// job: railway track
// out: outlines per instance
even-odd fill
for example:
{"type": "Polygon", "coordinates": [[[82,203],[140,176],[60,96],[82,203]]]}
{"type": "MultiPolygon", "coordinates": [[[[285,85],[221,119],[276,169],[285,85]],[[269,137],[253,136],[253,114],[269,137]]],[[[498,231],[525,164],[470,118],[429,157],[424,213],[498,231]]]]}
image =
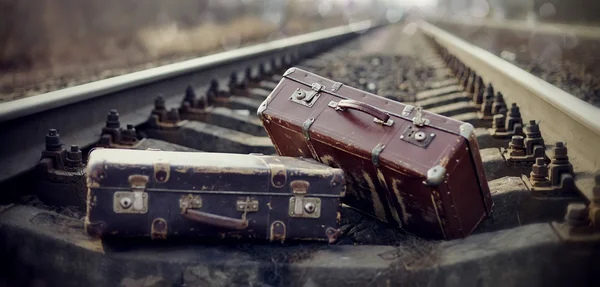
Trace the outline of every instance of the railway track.
{"type": "Polygon", "coordinates": [[[479,285],[483,286],[591,284],[596,267],[591,264],[598,254],[595,247],[600,233],[587,226],[595,214],[598,190],[594,178],[600,145],[599,110],[493,55],[427,23],[373,27],[367,22],[331,29],[109,79],[0,105],[0,132],[3,136],[0,172],[0,278],[28,285],[44,282],[48,286],[224,286],[239,285],[284,286],[342,285],[346,286],[389,285],[393,282],[456,286],[479,285]],[[343,236],[338,244],[331,246],[316,244],[255,245],[215,242],[101,242],[83,234],[83,215],[85,184],[83,168],[90,147],[177,150],[195,152],[276,153],[255,115],[257,109],[290,66],[297,66],[388,98],[418,104],[425,109],[474,124],[495,205],[493,214],[467,239],[442,242],[424,240],[346,209],[342,213],[343,236]]]}

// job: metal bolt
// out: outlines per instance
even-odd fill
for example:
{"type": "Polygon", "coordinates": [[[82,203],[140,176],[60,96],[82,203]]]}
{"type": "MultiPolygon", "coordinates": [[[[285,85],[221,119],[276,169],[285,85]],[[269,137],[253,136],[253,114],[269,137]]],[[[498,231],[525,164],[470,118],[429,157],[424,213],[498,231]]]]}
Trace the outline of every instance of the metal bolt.
{"type": "Polygon", "coordinates": [[[168,114],[168,119],[173,122],[178,122],[180,121],[180,117],[178,109],[174,108],[170,110],[168,114]]]}
{"type": "Polygon", "coordinates": [[[492,114],[497,114],[501,113],[501,110],[503,107],[506,112],[506,106],[503,97],[502,93],[498,92],[497,92],[492,104],[492,114]]]}
{"type": "Polygon", "coordinates": [[[509,116],[515,118],[519,118],[521,117],[520,110],[516,103],[512,103],[510,110],[510,112],[509,116]]]}
{"type": "Polygon", "coordinates": [[[58,130],[54,129],[49,129],[45,139],[46,150],[49,151],[57,151],[61,150],[62,146],[59,135],[58,130]]]}
{"type": "Polygon", "coordinates": [[[119,128],[120,126],[119,118],[119,114],[116,109],[111,109],[113,110],[110,110],[107,116],[106,125],[107,128],[119,128]]]}
{"type": "Polygon", "coordinates": [[[82,162],[82,153],[78,146],[76,145],[71,145],[70,150],[67,152],[66,157],[66,164],[71,167],[79,166],[82,162]]]}
{"type": "Polygon", "coordinates": [[[495,130],[500,131],[504,131],[505,129],[505,116],[501,114],[497,114],[493,116],[492,128],[495,130]]]}
{"type": "Polygon", "coordinates": [[[214,79],[211,79],[209,86],[209,90],[211,91],[218,92],[219,88],[219,84],[218,80],[213,78],[214,79]]]}
{"type": "Polygon", "coordinates": [[[477,84],[476,82],[475,89],[473,98],[473,102],[478,105],[481,105],[483,102],[483,98],[485,86],[481,77],[478,77],[477,80],[477,84]]]}
{"type": "Polygon", "coordinates": [[[511,140],[509,144],[509,154],[512,156],[525,156],[525,152],[524,139],[522,136],[512,136],[511,140]]]}
{"type": "Polygon", "coordinates": [[[158,96],[157,96],[154,103],[155,103],[155,109],[158,110],[163,110],[167,107],[165,107],[165,102],[164,98],[160,95],[158,96]]]}
{"type": "Polygon", "coordinates": [[[556,142],[554,152],[553,163],[557,163],[568,162],[568,152],[567,148],[564,144],[563,142],[556,142]]]}
{"type": "Polygon", "coordinates": [[[589,222],[589,211],[587,206],[583,203],[570,203],[567,208],[567,211],[565,217],[565,222],[569,225],[574,227],[587,225],[589,222]]]}

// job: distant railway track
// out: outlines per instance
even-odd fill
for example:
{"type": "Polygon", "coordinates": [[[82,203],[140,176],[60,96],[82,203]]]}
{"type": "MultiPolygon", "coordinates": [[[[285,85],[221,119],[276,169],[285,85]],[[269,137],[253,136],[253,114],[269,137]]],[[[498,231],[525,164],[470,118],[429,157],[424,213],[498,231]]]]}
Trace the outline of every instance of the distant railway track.
{"type": "Polygon", "coordinates": [[[386,286],[398,281],[418,285],[554,286],[590,284],[599,268],[589,264],[599,255],[594,246],[599,237],[594,220],[598,189],[594,182],[600,143],[600,110],[509,63],[426,22],[383,27],[362,22],[134,73],[2,104],[0,104],[0,131],[3,147],[0,152],[0,258],[0,279],[33,285],[36,278],[51,286],[125,286],[145,282],[175,286],[230,286],[234,285],[303,286],[312,284],[331,286],[386,286]],[[267,97],[290,66],[298,66],[355,87],[365,89],[392,100],[408,101],[425,109],[473,124],[495,204],[494,213],[468,238],[443,242],[424,240],[347,209],[342,210],[342,238],[336,246],[291,243],[283,246],[212,242],[182,242],[155,244],[144,241],[102,242],[84,235],[81,220],[84,208],[85,179],[83,171],[87,151],[93,147],[176,150],[201,152],[276,153],[255,114],[262,100],[267,97]],[[544,183],[533,189],[529,177],[538,156],[546,157],[535,170],[537,182],[544,182],[544,164],[559,165],[548,169],[557,171],[559,186],[544,183]],[[565,142],[573,174],[564,168],[564,149],[556,142],[565,142]],[[539,149],[541,135],[545,148],[539,149]],[[576,189],[568,188],[571,181],[576,189]]]}
{"type": "MultiPolygon", "coordinates": [[[[481,77],[486,85],[491,84],[495,90],[502,93],[506,102],[518,104],[523,119],[535,120],[539,126],[547,143],[562,142],[568,145],[569,159],[573,165],[575,175],[575,182],[579,190],[588,200],[592,200],[592,190],[595,185],[594,180],[594,175],[600,168],[600,112],[600,108],[595,107],[498,57],[474,45],[468,43],[428,23],[421,23],[421,29],[443,48],[443,56],[452,57],[458,60],[456,64],[470,69],[471,74],[481,77]]],[[[547,151],[552,152],[552,145],[547,151]]]]}

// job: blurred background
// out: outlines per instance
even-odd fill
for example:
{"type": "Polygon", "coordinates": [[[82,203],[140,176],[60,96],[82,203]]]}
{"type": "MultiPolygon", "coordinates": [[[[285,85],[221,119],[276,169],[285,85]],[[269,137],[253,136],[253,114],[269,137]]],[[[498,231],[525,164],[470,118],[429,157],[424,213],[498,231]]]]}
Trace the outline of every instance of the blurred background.
{"type": "Polygon", "coordinates": [[[427,16],[442,18],[483,18],[594,24],[600,13],[600,1],[589,0],[345,0],[146,0],[0,0],[0,101],[46,92],[61,86],[68,86],[191,58],[364,20],[387,23],[427,16]]]}

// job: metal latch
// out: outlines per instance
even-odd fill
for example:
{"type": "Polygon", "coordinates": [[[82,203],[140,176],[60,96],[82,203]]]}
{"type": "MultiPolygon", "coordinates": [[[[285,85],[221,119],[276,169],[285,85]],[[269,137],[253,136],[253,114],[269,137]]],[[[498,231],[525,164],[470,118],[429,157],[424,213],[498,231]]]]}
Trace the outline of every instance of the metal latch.
{"type": "Polygon", "coordinates": [[[414,125],[421,126],[426,125],[430,123],[430,120],[426,118],[423,117],[422,112],[422,108],[421,106],[417,106],[416,109],[416,115],[412,119],[414,125]]]}
{"type": "Polygon", "coordinates": [[[294,92],[290,98],[291,101],[311,108],[319,97],[321,95],[313,87],[313,90],[306,90],[299,88],[297,88],[294,92]]]}
{"type": "Polygon", "coordinates": [[[148,181],[148,177],[141,175],[131,175],[128,180],[130,184],[131,192],[123,191],[119,191],[114,193],[113,200],[113,209],[115,213],[128,213],[143,214],[147,212],[148,208],[148,195],[145,191],[146,186],[148,181]]]}
{"type": "Polygon", "coordinates": [[[310,185],[309,182],[301,180],[295,180],[290,183],[290,186],[293,192],[294,196],[290,198],[289,207],[289,214],[291,217],[314,218],[320,218],[321,200],[318,198],[310,197],[306,197],[307,191],[310,185]]]}
{"type": "Polygon", "coordinates": [[[313,83],[311,86],[312,90],[316,91],[317,92],[321,91],[323,89],[323,85],[322,85],[318,83],[313,83]]]}

